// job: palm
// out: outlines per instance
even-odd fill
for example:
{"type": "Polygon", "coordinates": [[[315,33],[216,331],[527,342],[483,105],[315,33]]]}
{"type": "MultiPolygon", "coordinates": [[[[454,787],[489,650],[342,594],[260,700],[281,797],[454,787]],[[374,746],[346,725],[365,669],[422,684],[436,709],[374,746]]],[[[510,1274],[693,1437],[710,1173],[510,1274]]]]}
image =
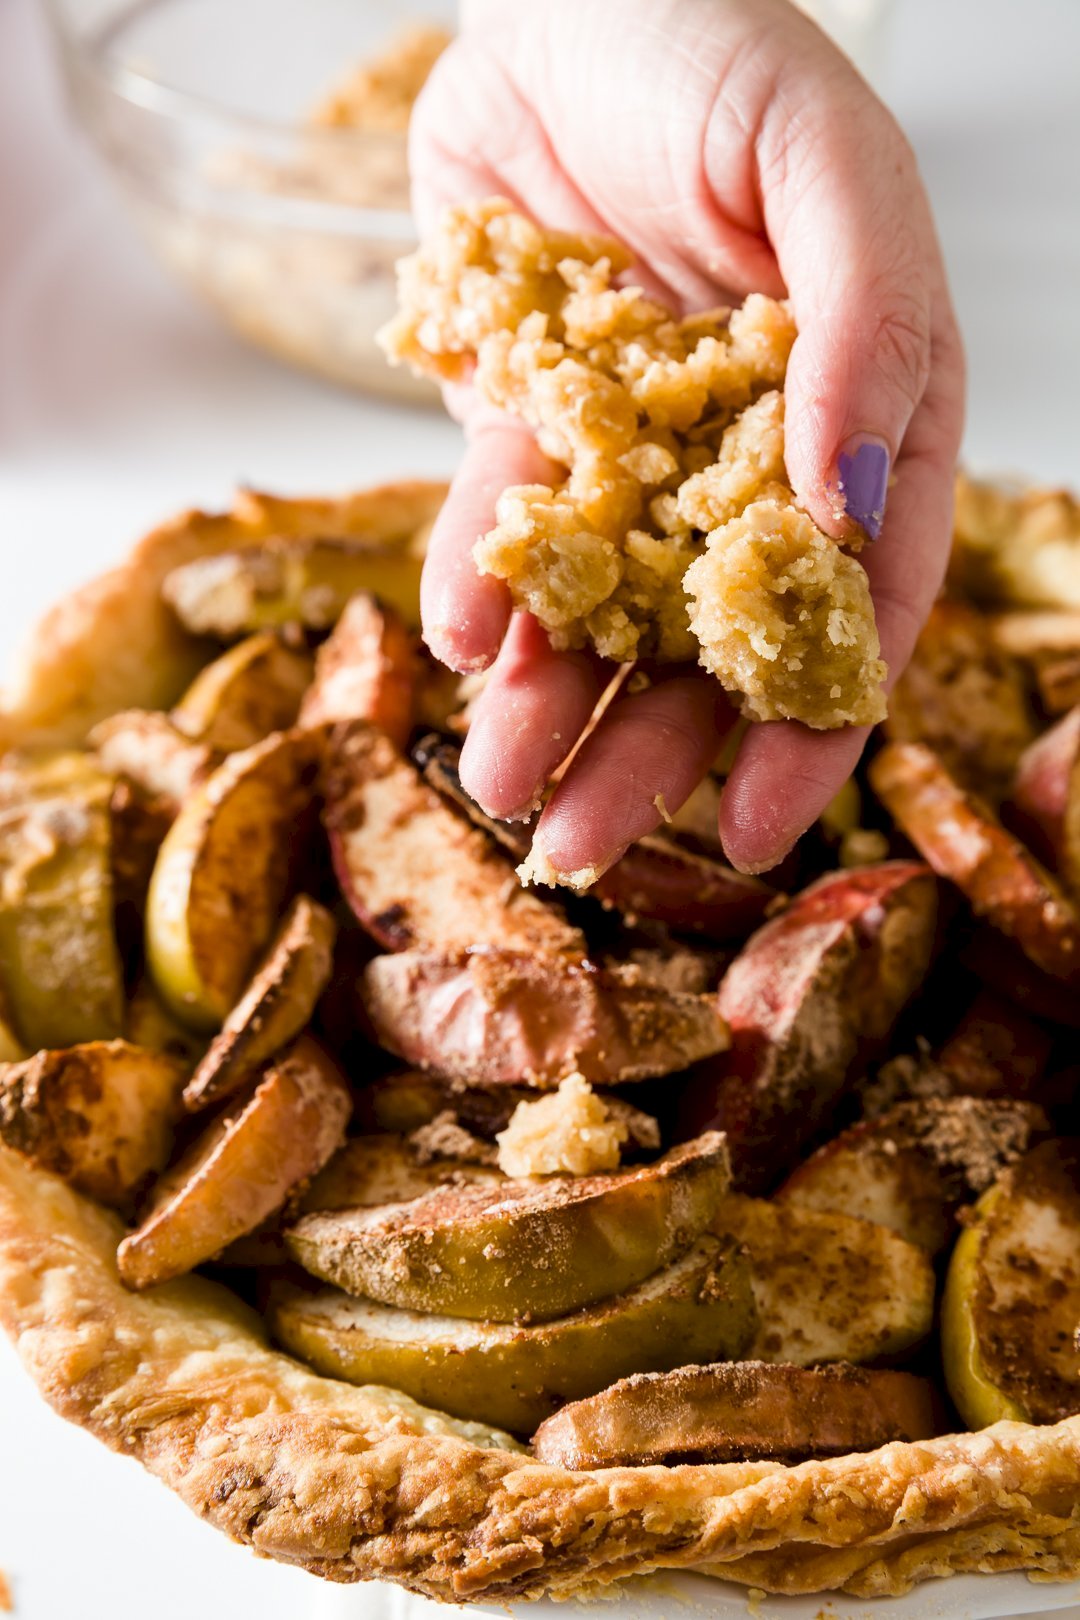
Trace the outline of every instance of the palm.
{"type": "MultiPolygon", "coordinates": [[[[910,164],[897,166],[898,132],[846,63],[782,0],[686,0],[582,7],[554,0],[530,11],[473,4],[484,25],[449,52],[420,103],[411,142],[415,193],[422,224],[449,201],[498,191],[549,224],[616,234],[634,249],[645,285],[683,308],[705,307],[754,289],[790,293],[802,333],[788,369],[788,462],[791,485],[820,526],[839,532],[826,484],[853,395],[868,392],[857,366],[860,343],[890,350],[893,391],[908,395],[886,542],[868,556],[884,654],[894,672],[902,668],[945,566],[952,467],[959,430],[959,352],[926,203],[910,164]],[[880,271],[865,252],[859,262],[879,280],[896,279],[904,291],[885,332],[853,288],[840,341],[821,287],[840,283],[875,209],[888,211],[892,224],[880,271]],[[891,184],[863,199],[858,164],[890,164],[891,184]],[[791,133],[795,106],[814,164],[791,133]],[[816,101],[826,110],[823,131],[805,109],[816,101]]],[[[433,539],[421,598],[426,635],[436,653],[455,668],[492,668],[462,756],[462,775],[470,791],[495,816],[524,814],[577,741],[613,671],[588,654],[554,653],[534,623],[511,613],[505,588],[472,566],[472,542],[491,525],[494,499],[507,485],[545,480],[551,473],[526,432],[465,402],[471,445],[433,539]]],[[[714,760],[733,713],[713,680],[676,669],[643,692],[618,698],[583,745],[547,805],[536,836],[553,866],[563,873],[604,866],[684,799],[714,760]]],[[[779,858],[840,787],[863,747],[864,732],[813,733],[783,721],[751,728],[741,745],[723,796],[720,831],[732,860],[758,870],[779,858]]]]}

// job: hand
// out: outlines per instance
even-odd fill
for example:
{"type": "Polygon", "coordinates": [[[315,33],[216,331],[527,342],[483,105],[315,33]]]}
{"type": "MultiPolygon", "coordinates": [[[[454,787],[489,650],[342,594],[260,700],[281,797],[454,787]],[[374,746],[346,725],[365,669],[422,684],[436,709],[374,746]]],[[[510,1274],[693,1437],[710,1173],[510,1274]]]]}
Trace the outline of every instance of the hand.
{"type": "MultiPolygon", "coordinates": [[[[441,59],[416,109],[410,138],[414,197],[422,229],[449,203],[498,192],[546,225],[615,234],[636,254],[635,279],[684,311],[741,299],[752,290],[790,297],[799,329],[786,380],[786,462],[795,495],[822,529],[841,539],[849,524],[835,515],[838,484],[850,514],[872,533],[880,524],[890,470],[896,476],[880,541],[862,552],[875,599],[882,650],[894,679],[904,667],[943,576],[950,544],[953,472],[963,420],[963,358],[929,206],[909,146],[891,116],[825,35],[783,0],[465,0],[462,35],[441,59]]],[[[529,432],[461,392],[449,403],[464,419],[469,446],[432,539],[421,594],[426,639],[438,658],[459,671],[494,667],[477,707],[460,765],[466,789],[495,817],[523,815],[578,739],[613,671],[589,653],[554,652],[534,620],[512,613],[504,584],[475,570],[472,545],[494,523],[494,501],[505,486],[553,479],[529,432]]],[[[607,865],[687,796],[713,762],[733,712],[714,679],[675,668],[646,691],[617,698],[574,759],[538,822],[539,848],[560,873],[607,865]]],[[[839,789],[863,750],[865,729],[822,733],[782,721],[749,727],[721,798],[720,831],[729,858],[742,869],[763,871],[782,857],[839,789]]]]}

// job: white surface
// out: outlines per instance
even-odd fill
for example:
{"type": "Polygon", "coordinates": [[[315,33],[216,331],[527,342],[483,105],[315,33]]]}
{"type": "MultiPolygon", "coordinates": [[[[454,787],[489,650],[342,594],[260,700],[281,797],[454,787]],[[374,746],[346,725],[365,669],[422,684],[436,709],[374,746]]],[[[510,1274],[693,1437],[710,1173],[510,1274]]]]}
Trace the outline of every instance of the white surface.
{"type": "MultiPolygon", "coordinates": [[[[29,0],[0,0],[0,549],[6,571],[0,597],[0,647],[7,648],[46,602],[123,552],[141,530],[179,506],[223,502],[238,479],[288,490],[332,490],[400,473],[448,472],[458,451],[457,430],[431,416],[338,394],[241,348],[169,285],[144,256],[91,161],[65,129],[46,72],[29,0]]],[[[1075,66],[1080,54],[1080,7],[1063,0],[897,0],[882,89],[910,132],[934,193],[972,363],[968,460],[979,469],[1016,469],[1038,478],[1078,483],[1076,378],[1080,371],[1080,210],[1074,173],[1080,126],[1075,66]]],[[[271,1620],[394,1620],[436,1612],[433,1606],[380,1589],[328,1589],[297,1572],[257,1562],[194,1520],[160,1485],[46,1412],[5,1345],[0,1348],[0,1565],[12,1576],[19,1620],[124,1620],[144,1612],[159,1620],[250,1614],[271,1620]]],[[[764,1620],[955,1620],[1057,1608],[1080,1597],[1007,1576],[924,1587],[903,1603],[766,1602],[754,1611],[764,1620]]],[[[707,1582],[666,1580],[614,1608],[622,1620],[705,1614],[724,1620],[748,1614],[743,1594],[707,1582]]],[[[527,1611],[537,1619],[572,1612],[541,1605],[527,1611]]]]}

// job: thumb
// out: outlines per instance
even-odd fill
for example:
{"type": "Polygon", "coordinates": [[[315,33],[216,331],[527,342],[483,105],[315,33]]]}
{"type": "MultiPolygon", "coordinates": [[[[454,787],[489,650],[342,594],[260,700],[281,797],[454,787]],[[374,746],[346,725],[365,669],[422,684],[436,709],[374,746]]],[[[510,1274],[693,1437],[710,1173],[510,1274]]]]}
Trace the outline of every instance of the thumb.
{"type": "Polygon", "coordinates": [[[934,302],[945,289],[931,214],[909,145],[896,123],[847,62],[835,55],[826,66],[803,64],[799,100],[802,116],[791,117],[794,85],[771,101],[759,142],[760,182],[767,229],[789,292],[799,332],[786,377],[786,459],[793,490],[821,528],[840,538],[857,524],[874,540],[880,530],[892,466],[929,379],[934,302]]]}

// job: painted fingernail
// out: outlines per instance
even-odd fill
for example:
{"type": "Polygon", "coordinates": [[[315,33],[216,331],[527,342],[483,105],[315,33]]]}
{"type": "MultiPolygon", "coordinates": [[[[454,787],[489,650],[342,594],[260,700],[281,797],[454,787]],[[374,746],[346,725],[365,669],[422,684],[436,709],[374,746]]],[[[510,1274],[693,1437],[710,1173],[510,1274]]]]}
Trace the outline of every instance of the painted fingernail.
{"type": "Polygon", "coordinates": [[[839,454],[837,463],[840,489],[846,514],[862,527],[872,541],[879,537],[887,497],[890,465],[889,453],[882,441],[866,438],[849,441],[848,447],[839,454]]]}

